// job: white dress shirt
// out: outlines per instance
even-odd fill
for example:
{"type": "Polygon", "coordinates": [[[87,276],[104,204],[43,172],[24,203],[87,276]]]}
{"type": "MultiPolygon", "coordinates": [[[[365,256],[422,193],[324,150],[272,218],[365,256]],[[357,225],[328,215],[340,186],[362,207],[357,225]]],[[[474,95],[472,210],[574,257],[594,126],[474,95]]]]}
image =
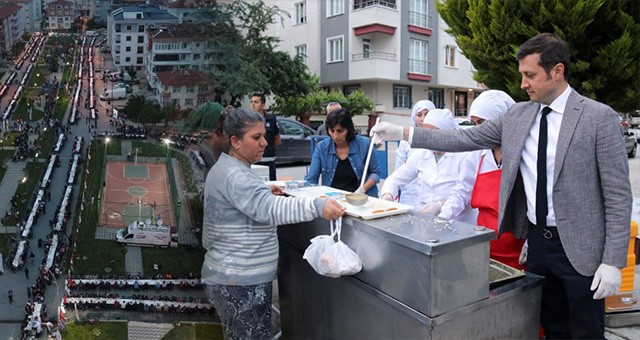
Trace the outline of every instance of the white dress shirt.
{"type": "MultiPolygon", "coordinates": [[[[546,154],[547,156],[546,167],[548,212],[546,226],[556,226],[555,214],[554,210],[552,190],[553,190],[554,166],[558,139],[563,115],[571,89],[568,85],[564,92],[553,101],[549,106],[552,109],[547,116],[548,126],[548,138],[546,154]]],[[[523,177],[524,186],[527,200],[527,216],[532,223],[537,224],[535,207],[536,203],[537,161],[538,141],[540,125],[541,111],[546,106],[540,105],[535,121],[532,126],[524,146],[520,163],[520,170],[523,177]]]]}
{"type": "Polygon", "coordinates": [[[479,152],[445,153],[436,163],[436,157],[432,151],[424,149],[413,149],[406,163],[396,170],[385,180],[381,193],[390,193],[393,197],[397,196],[399,190],[403,190],[398,202],[411,205],[418,210],[428,203],[435,201],[445,201],[438,216],[442,218],[462,221],[473,225],[477,224],[477,211],[469,206],[478,164],[479,152]],[[407,189],[419,195],[408,198],[404,195],[407,189]]]}

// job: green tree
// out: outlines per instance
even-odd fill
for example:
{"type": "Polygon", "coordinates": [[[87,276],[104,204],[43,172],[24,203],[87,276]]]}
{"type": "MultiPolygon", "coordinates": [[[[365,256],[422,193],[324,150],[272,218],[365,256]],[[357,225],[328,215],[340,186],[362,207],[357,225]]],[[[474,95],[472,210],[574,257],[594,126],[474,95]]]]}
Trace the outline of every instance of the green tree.
{"type": "Polygon", "coordinates": [[[636,0],[535,0],[444,0],[436,3],[436,8],[449,27],[448,31],[455,39],[464,54],[476,68],[475,80],[491,88],[504,90],[520,100],[528,100],[527,94],[520,88],[521,77],[518,72],[517,52],[519,46],[537,33],[554,32],[569,44],[572,62],[568,82],[581,94],[605,103],[619,111],[630,111],[638,108],[640,92],[640,61],[640,3],[636,0]]]}
{"type": "Polygon", "coordinates": [[[278,41],[277,37],[266,35],[269,27],[286,14],[274,6],[267,6],[262,0],[249,2],[244,0],[225,3],[219,2],[211,8],[212,22],[208,27],[215,42],[223,53],[218,53],[216,66],[212,71],[215,81],[216,101],[222,102],[222,95],[231,94],[231,103],[235,103],[237,99],[256,91],[261,91],[268,95],[272,94],[288,96],[294,93],[305,93],[307,80],[306,67],[300,59],[292,58],[286,53],[274,50],[278,41]]]}
{"type": "Polygon", "coordinates": [[[144,109],[147,104],[146,98],[142,95],[133,95],[128,98],[126,103],[122,110],[125,112],[128,118],[134,120],[139,120],[140,114],[144,109]]]}

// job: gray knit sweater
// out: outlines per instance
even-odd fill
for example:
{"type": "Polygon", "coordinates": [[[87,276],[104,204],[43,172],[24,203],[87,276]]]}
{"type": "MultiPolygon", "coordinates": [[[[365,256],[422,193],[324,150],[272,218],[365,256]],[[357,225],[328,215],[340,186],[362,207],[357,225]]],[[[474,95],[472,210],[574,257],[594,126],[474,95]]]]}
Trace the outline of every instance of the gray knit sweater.
{"type": "Polygon", "coordinates": [[[202,268],[202,278],[204,282],[226,285],[254,285],[275,280],[279,252],[276,225],[309,221],[321,215],[326,199],[293,198],[273,195],[269,187],[255,174],[251,170],[249,164],[223,153],[209,172],[206,181],[204,193],[203,245],[207,251],[202,268]]]}

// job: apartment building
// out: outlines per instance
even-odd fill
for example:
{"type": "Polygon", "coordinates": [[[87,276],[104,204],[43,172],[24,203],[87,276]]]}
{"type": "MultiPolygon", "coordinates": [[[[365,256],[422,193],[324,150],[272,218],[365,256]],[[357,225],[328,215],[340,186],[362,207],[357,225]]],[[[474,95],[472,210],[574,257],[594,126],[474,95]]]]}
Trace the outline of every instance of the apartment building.
{"type": "Polygon", "coordinates": [[[24,33],[24,29],[20,27],[19,13],[21,9],[20,6],[12,4],[0,5],[0,54],[5,58],[10,51],[12,47],[20,40],[23,33],[24,33]]]}
{"type": "Polygon", "coordinates": [[[41,26],[43,17],[42,12],[43,5],[42,0],[11,0],[5,3],[15,4],[21,7],[19,15],[20,16],[20,20],[24,27],[24,31],[29,32],[33,32],[42,31],[41,26]]]}
{"type": "Polygon", "coordinates": [[[151,88],[156,89],[158,81],[157,73],[182,69],[187,69],[204,71],[210,70],[213,64],[213,56],[216,51],[215,45],[210,32],[205,30],[202,25],[190,23],[185,23],[181,24],[176,24],[158,25],[148,28],[148,52],[146,56],[145,74],[151,88]]]}
{"type": "Polygon", "coordinates": [[[145,65],[146,60],[145,56],[148,51],[147,28],[155,26],[160,26],[168,24],[176,24],[178,19],[164,10],[155,5],[143,4],[136,4],[138,5],[126,6],[113,10],[108,18],[107,25],[107,37],[109,45],[112,47],[111,52],[115,66],[120,70],[128,69],[143,70],[145,65]]]}
{"type": "Polygon", "coordinates": [[[158,102],[163,106],[173,103],[177,104],[182,109],[191,109],[210,101],[214,101],[215,97],[213,90],[213,79],[209,74],[196,70],[181,69],[179,70],[157,72],[156,93],[158,102]]]}
{"type": "Polygon", "coordinates": [[[284,25],[274,25],[269,33],[278,36],[281,40],[279,48],[293,55],[303,55],[310,72],[319,75],[322,86],[341,91],[346,95],[355,90],[360,89],[376,102],[376,111],[398,117],[399,122],[410,115],[412,104],[422,99],[431,99],[438,108],[448,108],[457,116],[465,116],[475,94],[484,88],[472,79],[473,71],[468,60],[461,54],[454,41],[445,31],[446,27],[435,9],[435,0],[396,1],[392,0],[329,0],[320,2],[303,0],[295,1],[269,0],[267,4],[276,6],[291,13],[291,18],[284,18],[284,25]]]}
{"type": "Polygon", "coordinates": [[[74,20],[76,16],[75,11],[75,3],[71,1],[61,0],[49,2],[45,4],[45,10],[47,14],[48,22],[47,29],[57,31],[68,30],[72,27],[74,20]]]}

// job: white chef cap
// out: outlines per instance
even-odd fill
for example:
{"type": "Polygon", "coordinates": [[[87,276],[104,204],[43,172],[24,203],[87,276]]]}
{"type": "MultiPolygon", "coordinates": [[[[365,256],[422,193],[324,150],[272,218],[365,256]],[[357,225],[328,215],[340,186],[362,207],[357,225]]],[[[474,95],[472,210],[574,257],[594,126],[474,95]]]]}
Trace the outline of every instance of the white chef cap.
{"type": "Polygon", "coordinates": [[[446,109],[434,109],[429,111],[422,124],[429,124],[434,126],[441,130],[455,130],[459,127],[457,123],[453,120],[453,116],[450,110],[446,109]]]}
{"type": "Polygon", "coordinates": [[[429,100],[419,100],[414,106],[413,105],[411,118],[412,122],[412,126],[417,126],[416,116],[418,112],[427,109],[430,111],[434,109],[435,109],[435,105],[429,100]]]}
{"type": "Polygon", "coordinates": [[[488,90],[481,93],[472,103],[469,111],[469,115],[488,120],[495,119],[502,113],[507,111],[515,102],[509,95],[502,91],[498,90],[488,90]]]}

